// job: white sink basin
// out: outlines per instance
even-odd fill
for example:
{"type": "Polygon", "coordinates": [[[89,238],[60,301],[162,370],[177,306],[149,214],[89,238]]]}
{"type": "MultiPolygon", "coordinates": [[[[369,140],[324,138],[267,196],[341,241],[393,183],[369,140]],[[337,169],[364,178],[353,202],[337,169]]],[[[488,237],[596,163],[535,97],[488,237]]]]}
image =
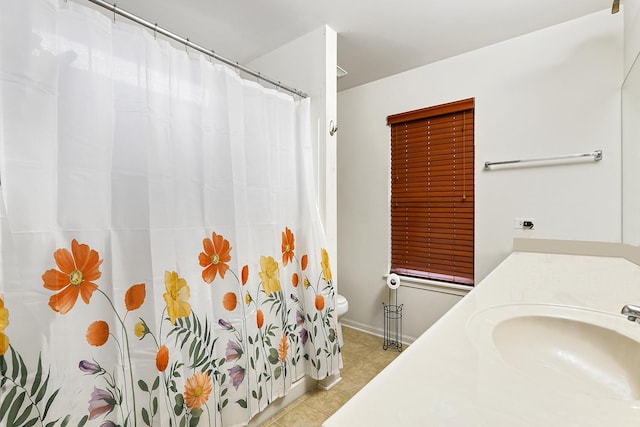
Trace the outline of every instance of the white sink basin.
{"type": "Polygon", "coordinates": [[[545,381],[574,389],[578,392],[604,398],[624,400],[640,400],[640,325],[628,321],[624,316],[567,307],[539,305],[497,307],[480,313],[471,319],[472,333],[476,334],[476,342],[490,346],[501,360],[537,381],[545,381]]]}

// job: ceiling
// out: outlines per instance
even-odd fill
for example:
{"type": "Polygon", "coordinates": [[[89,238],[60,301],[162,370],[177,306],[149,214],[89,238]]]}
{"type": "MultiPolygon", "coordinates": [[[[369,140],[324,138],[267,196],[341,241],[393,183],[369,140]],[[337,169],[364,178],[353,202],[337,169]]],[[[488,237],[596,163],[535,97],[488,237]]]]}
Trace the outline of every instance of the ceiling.
{"type": "MultiPolygon", "coordinates": [[[[349,73],[338,80],[338,90],[344,90],[404,71],[602,10],[611,8],[612,0],[347,0],[267,0],[256,1],[224,0],[118,0],[117,6],[205,47],[227,58],[244,64],[326,24],[338,33],[338,64],[349,73]]],[[[279,76],[268,76],[277,80],[279,76]]]]}

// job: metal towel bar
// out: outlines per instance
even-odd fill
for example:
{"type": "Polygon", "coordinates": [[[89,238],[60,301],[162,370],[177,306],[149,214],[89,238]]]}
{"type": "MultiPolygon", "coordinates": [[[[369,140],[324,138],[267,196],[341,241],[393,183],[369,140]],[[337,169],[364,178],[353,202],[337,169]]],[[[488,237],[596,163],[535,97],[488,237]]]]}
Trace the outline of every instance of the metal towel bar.
{"type": "Polygon", "coordinates": [[[502,161],[492,162],[486,161],[484,165],[484,170],[491,170],[491,166],[497,165],[501,165],[521,163],[525,163],[543,161],[548,161],[570,159],[574,158],[587,157],[593,157],[594,161],[598,161],[602,160],[603,153],[602,150],[595,150],[595,151],[587,153],[572,154],[548,157],[525,159],[502,161]]]}

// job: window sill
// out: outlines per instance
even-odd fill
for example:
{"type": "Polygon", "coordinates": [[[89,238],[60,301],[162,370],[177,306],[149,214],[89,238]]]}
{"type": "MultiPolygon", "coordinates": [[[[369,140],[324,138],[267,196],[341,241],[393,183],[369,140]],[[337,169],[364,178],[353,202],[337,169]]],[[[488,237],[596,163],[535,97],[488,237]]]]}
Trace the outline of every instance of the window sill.
{"type": "MultiPolygon", "coordinates": [[[[461,285],[427,279],[423,279],[406,276],[400,276],[400,287],[406,287],[421,290],[425,290],[459,296],[465,296],[475,287],[468,285],[461,285]]],[[[385,281],[390,274],[385,274],[383,277],[385,281]]]]}

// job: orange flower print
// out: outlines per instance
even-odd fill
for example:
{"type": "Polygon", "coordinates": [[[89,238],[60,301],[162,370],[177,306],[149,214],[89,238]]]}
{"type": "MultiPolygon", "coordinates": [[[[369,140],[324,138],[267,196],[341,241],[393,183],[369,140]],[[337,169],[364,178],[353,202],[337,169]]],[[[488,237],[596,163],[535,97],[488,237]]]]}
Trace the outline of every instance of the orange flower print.
{"type": "Polygon", "coordinates": [[[286,334],[283,334],[281,339],[280,342],[278,351],[279,357],[279,359],[283,362],[287,361],[286,360],[287,355],[289,347],[287,336],[286,334]]]}
{"type": "Polygon", "coordinates": [[[166,369],[168,365],[169,359],[169,351],[165,344],[160,347],[157,352],[156,359],[156,366],[159,372],[164,372],[166,369]]]}
{"type": "Polygon", "coordinates": [[[324,307],[325,303],[324,297],[321,294],[317,294],[315,298],[315,306],[318,311],[322,311],[324,307]]]}
{"type": "Polygon", "coordinates": [[[108,323],[102,320],[98,320],[90,324],[87,329],[86,336],[86,340],[90,345],[99,347],[103,345],[107,342],[109,335],[109,327],[108,323]]]}
{"type": "Polygon", "coordinates": [[[59,292],[51,296],[49,300],[49,305],[54,311],[65,314],[72,309],[80,295],[85,303],[88,304],[93,293],[98,287],[94,282],[102,276],[99,268],[102,262],[97,252],[85,244],[80,244],[74,239],[71,244],[71,253],[65,248],[57,249],[54,253],[54,259],[59,270],[50,269],[41,276],[46,289],[59,292]]]}
{"type": "Polygon", "coordinates": [[[196,372],[193,376],[187,379],[184,388],[184,400],[187,407],[191,409],[200,408],[207,401],[212,389],[210,376],[204,372],[196,372]]]}
{"type": "Polygon", "coordinates": [[[233,311],[236,307],[237,303],[237,298],[236,294],[232,292],[229,292],[224,295],[223,300],[223,305],[225,309],[229,311],[233,311]]]}
{"type": "Polygon", "coordinates": [[[184,278],[180,278],[176,272],[165,271],[165,283],[166,293],[162,294],[166,305],[168,315],[173,326],[177,318],[181,318],[188,317],[191,312],[191,307],[188,301],[190,294],[190,290],[185,279],[184,278]]]}
{"type": "Polygon", "coordinates": [[[285,228],[285,230],[282,234],[282,257],[283,267],[293,260],[295,247],[294,242],[294,236],[289,228],[285,228]]]}
{"type": "Polygon", "coordinates": [[[322,248],[321,253],[322,258],[321,265],[323,272],[324,277],[327,282],[328,282],[332,280],[332,276],[330,266],[328,253],[326,249],[322,248]]]}
{"type": "Polygon", "coordinates": [[[262,311],[263,310],[258,309],[256,315],[257,328],[261,329],[264,323],[264,315],[262,311]]]}
{"type": "Polygon", "coordinates": [[[133,285],[126,291],[124,300],[127,311],[131,311],[135,310],[141,306],[144,302],[146,295],[145,283],[133,285]]]}
{"type": "Polygon", "coordinates": [[[306,254],[302,256],[301,262],[301,266],[302,270],[305,270],[307,266],[308,262],[308,257],[306,254]]]}
{"type": "Polygon", "coordinates": [[[248,265],[245,265],[242,270],[241,275],[242,284],[243,286],[247,283],[249,272],[249,270],[248,265]]]}
{"type": "Polygon", "coordinates": [[[299,278],[297,273],[293,273],[292,276],[292,283],[294,287],[297,287],[299,283],[299,278]]]}
{"type": "Polygon", "coordinates": [[[267,257],[261,256],[260,261],[261,270],[259,273],[260,278],[262,282],[262,286],[265,293],[268,297],[273,292],[279,292],[281,288],[280,289],[279,267],[277,262],[271,256],[267,257]]]}
{"type": "Polygon", "coordinates": [[[231,248],[228,240],[224,239],[222,235],[218,235],[213,231],[211,239],[207,238],[203,239],[203,244],[204,252],[199,253],[199,262],[201,267],[205,267],[202,273],[202,277],[205,282],[209,284],[215,279],[217,274],[223,279],[229,267],[227,263],[231,260],[230,253],[231,248]]]}

